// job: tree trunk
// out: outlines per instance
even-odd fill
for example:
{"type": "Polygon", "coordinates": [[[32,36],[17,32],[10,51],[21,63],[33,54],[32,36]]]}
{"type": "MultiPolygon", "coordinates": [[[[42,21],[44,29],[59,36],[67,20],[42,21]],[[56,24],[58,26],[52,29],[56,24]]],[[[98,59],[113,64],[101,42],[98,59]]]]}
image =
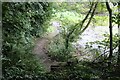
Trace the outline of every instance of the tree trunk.
{"type": "Polygon", "coordinates": [[[69,45],[69,39],[70,38],[66,37],[65,48],[68,49],[69,45]]]}
{"type": "Polygon", "coordinates": [[[109,13],[109,25],[110,37],[110,51],[109,58],[111,58],[113,54],[113,51],[112,46],[113,48],[112,41],[112,11],[110,7],[108,2],[106,2],[106,6],[109,13]]]}
{"type": "MultiPolygon", "coordinates": [[[[118,58],[117,62],[120,66],[120,21],[119,23],[120,20],[118,18],[118,35],[119,39],[118,52],[118,58]]],[[[118,14],[120,17],[120,0],[118,3],[118,14]]]]}

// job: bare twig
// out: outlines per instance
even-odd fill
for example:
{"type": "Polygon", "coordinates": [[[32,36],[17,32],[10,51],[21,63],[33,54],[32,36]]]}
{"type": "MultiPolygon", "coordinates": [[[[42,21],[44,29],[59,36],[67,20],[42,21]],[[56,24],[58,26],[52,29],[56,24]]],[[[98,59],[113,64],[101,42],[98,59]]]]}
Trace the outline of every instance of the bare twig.
{"type": "Polygon", "coordinates": [[[81,33],[84,32],[89,25],[94,15],[98,2],[96,2],[96,3],[93,10],[91,14],[91,16],[86,26],[82,29],[81,33]]]}
{"type": "MultiPolygon", "coordinates": [[[[93,62],[94,62],[100,58],[100,57],[104,55],[108,52],[110,52],[108,51],[110,50],[106,51],[102,54],[93,60],[93,62]]],[[[118,45],[117,45],[111,50],[115,50],[116,49],[118,45]]]]}

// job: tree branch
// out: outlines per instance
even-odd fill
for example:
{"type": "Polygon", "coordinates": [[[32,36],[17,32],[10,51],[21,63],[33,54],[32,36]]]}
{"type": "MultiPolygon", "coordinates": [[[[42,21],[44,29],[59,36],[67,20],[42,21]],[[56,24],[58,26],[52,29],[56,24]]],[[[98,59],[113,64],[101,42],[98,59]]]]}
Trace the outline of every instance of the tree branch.
{"type": "MultiPolygon", "coordinates": [[[[90,9],[85,17],[82,22],[75,25],[74,27],[76,27],[78,25],[82,26],[81,27],[81,29],[84,23],[87,19],[91,12],[94,5],[94,4],[93,2],[90,8],[90,9]]],[[[74,31],[78,28],[74,28],[70,33],[69,31],[68,38],[74,31]]]]}
{"type": "Polygon", "coordinates": [[[98,2],[96,2],[95,6],[91,14],[91,16],[86,26],[84,27],[86,28],[83,28],[80,34],[86,30],[86,29],[89,25],[94,15],[98,2]]]}
{"type": "MultiPolygon", "coordinates": [[[[108,52],[110,51],[109,50],[107,51],[106,51],[99,56],[92,61],[94,62],[98,59],[103,55],[104,55],[108,52]]],[[[118,46],[117,44],[112,50],[115,50],[118,46]]]]}
{"type": "Polygon", "coordinates": [[[90,9],[85,17],[81,23],[81,25],[82,27],[85,21],[86,21],[88,17],[91,12],[94,5],[94,4],[93,2],[90,8],[90,9]]]}

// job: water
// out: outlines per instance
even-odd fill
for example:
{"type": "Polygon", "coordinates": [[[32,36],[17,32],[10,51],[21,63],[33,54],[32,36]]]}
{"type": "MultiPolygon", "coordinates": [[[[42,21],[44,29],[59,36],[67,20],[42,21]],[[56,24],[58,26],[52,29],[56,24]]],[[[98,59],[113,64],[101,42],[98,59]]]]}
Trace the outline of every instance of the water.
{"type": "MultiPolygon", "coordinates": [[[[76,43],[76,44],[85,48],[86,43],[88,42],[101,41],[105,39],[106,38],[102,35],[105,34],[109,34],[109,27],[105,26],[97,26],[95,27],[90,27],[85,30],[81,36],[80,34],[80,40],[79,38],[77,42],[76,43]]],[[[114,34],[118,33],[118,29],[116,25],[114,28],[113,26],[113,34],[114,34]]],[[[99,45],[96,44],[92,46],[94,47],[92,48],[99,48],[97,46],[99,45]]]]}
{"type": "MultiPolygon", "coordinates": [[[[109,27],[107,26],[100,26],[90,27],[90,26],[82,33],[83,34],[78,37],[81,37],[77,40],[78,41],[73,43],[74,48],[76,48],[81,55],[82,52],[83,56],[80,55],[76,53],[73,55],[77,55],[77,58],[81,61],[82,60],[86,60],[84,59],[89,60],[94,60],[94,59],[96,55],[92,53],[90,53],[89,49],[88,51],[85,49],[86,45],[86,43],[91,42],[97,41],[101,41],[105,39],[106,38],[102,35],[105,34],[109,34],[109,27]]],[[[60,26],[59,22],[55,22],[57,21],[53,22],[52,26],[55,28],[51,35],[55,35],[54,36],[58,34],[59,34],[60,30],[60,26]]],[[[113,28],[113,34],[119,33],[118,32],[118,28],[119,27],[115,26],[113,28]]],[[[99,46],[98,44],[95,44],[91,46],[93,47],[91,48],[98,49],[98,45],[99,46]]],[[[101,52],[104,52],[104,49],[99,49],[101,52]]]]}
{"type": "MultiPolygon", "coordinates": [[[[97,26],[93,27],[91,26],[90,28],[90,26],[82,33],[83,34],[78,37],[81,37],[77,40],[78,41],[72,44],[75,45],[77,47],[81,47],[85,48],[87,42],[101,41],[105,39],[106,38],[102,35],[105,34],[109,34],[109,26],[97,26]]],[[[52,25],[54,28],[54,30],[51,35],[51,36],[55,35],[54,36],[58,34],[59,34],[60,30],[60,28],[61,24],[59,22],[55,21],[54,22],[53,20],[52,25]]],[[[117,26],[113,26],[113,34],[119,33],[118,32],[118,27],[117,26]]],[[[94,48],[98,48],[98,46],[99,45],[95,44],[91,46],[94,48]]]]}

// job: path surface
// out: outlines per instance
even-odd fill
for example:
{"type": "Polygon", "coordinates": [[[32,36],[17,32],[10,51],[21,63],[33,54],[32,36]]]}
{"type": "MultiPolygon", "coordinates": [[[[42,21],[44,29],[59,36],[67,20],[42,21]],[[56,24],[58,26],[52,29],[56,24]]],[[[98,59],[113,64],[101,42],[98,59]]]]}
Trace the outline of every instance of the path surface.
{"type": "Polygon", "coordinates": [[[57,29],[57,27],[54,27],[55,30],[54,31],[47,34],[45,34],[44,38],[41,38],[37,39],[35,45],[36,43],[34,50],[35,51],[33,51],[36,56],[40,61],[40,63],[42,63],[44,67],[45,67],[47,71],[50,71],[50,66],[52,65],[56,65],[57,63],[57,62],[50,59],[50,57],[45,53],[47,53],[46,48],[47,44],[48,45],[50,41],[51,40],[59,33],[57,29]]]}
{"type": "Polygon", "coordinates": [[[50,39],[44,38],[41,39],[38,39],[36,42],[36,44],[34,49],[34,53],[36,56],[41,62],[42,64],[43,62],[43,66],[47,69],[45,70],[50,71],[50,66],[54,64],[56,64],[56,62],[51,60],[50,57],[46,54],[47,52],[45,48],[47,44],[48,46],[49,40],[50,39]]]}

